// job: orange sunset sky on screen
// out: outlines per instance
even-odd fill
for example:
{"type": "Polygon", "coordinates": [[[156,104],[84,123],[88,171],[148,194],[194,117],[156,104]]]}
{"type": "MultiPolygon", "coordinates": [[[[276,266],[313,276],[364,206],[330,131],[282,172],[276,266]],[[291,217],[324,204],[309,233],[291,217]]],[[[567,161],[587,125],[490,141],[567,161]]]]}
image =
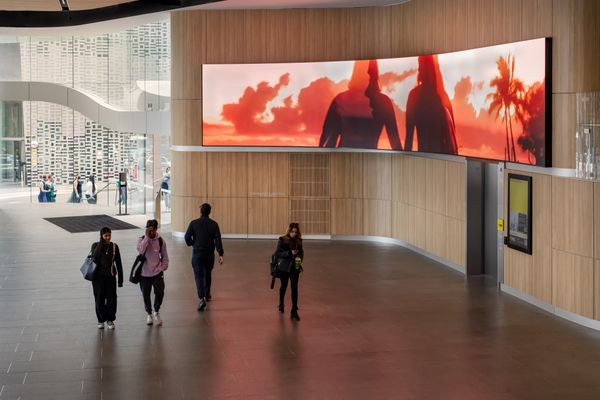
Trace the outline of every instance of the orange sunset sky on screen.
{"type": "MultiPolygon", "coordinates": [[[[204,65],[203,70],[203,146],[285,146],[318,147],[326,113],[334,97],[347,89],[354,61],[337,62],[228,65],[204,65]]],[[[505,160],[507,124],[502,120],[502,113],[496,117],[496,110],[488,111],[495,88],[490,83],[499,73],[497,62],[500,57],[514,59],[514,77],[523,82],[523,97],[534,87],[543,88],[545,77],[545,39],[527,41],[439,55],[438,59],[445,89],[451,101],[456,129],[456,138],[459,155],[505,160]]],[[[417,56],[407,58],[378,60],[380,90],[393,101],[401,142],[405,143],[405,116],[408,93],[417,85],[417,56]]],[[[516,144],[525,129],[515,114],[515,109],[511,109],[511,126],[516,144]]],[[[515,145],[517,162],[532,163],[533,153],[515,145]]],[[[380,137],[378,149],[390,149],[385,130],[380,137]]]]}

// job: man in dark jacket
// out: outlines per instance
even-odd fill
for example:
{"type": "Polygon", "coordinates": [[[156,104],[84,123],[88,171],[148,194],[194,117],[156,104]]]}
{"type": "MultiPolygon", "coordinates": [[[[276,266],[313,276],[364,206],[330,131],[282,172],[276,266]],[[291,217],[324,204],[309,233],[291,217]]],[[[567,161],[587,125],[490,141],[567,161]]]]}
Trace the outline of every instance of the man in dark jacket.
{"type": "Polygon", "coordinates": [[[185,241],[188,246],[193,246],[192,265],[194,273],[198,296],[200,300],[197,310],[202,311],[206,308],[207,302],[211,300],[211,276],[215,261],[214,257],[215,247],[219,255],[219,265],[223,264],[223,254],[224,254],[219,227],[217,222],[209,218],[211,207],[208,203],[201,204],[201,218],[191,221],[185,235],[185,241]]]}

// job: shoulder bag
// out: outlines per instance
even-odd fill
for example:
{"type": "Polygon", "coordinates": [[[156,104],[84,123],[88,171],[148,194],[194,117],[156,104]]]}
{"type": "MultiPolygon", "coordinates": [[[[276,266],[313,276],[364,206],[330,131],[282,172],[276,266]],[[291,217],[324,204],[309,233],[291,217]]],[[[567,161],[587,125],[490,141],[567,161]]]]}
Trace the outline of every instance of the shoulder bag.
{"type": "MultiPolygon", "coordinates": [[[[85,279],[91,281],[93,280],[97,267],[97,265],[92,258],[92,254],[95,248],[93,246],[88,255],[82,264],[80,270],[84,278],[85,279]]],[[[114,260],[116,248],[116,246],[113,242],[113,255],[112,264],[114,264],[114,260]]],[[[112,271],[113,265],[111,265],[111,273],[112,271]]]]}
{"type": "Polygon", "coordinates": [[[85,279],[91,281],[93,280],[94,274],[96,270],[97,266],[93,259],[92,258],[92,250],[90,250],[90,252],[82,264],[80,270],[84,278],[85,279]]]}
{"type": "MultiPolygon", "coordinates": [[[[145,253],[143,254],[138,254],[132,266],[130,274],[129,281],[134,284],[138,284],[141,280],[142,268],[146,260],[145,253]]],[[[159,237],[159,255],[162,260],[162,243],[163,245],[162,237],[159,237]]]]}

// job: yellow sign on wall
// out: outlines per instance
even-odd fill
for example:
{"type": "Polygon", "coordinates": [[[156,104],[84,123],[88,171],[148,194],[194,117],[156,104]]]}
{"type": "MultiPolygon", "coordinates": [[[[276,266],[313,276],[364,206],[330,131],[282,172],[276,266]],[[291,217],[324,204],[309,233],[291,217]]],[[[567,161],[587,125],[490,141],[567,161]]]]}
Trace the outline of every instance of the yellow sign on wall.
{"type": "Polygon", "coordinates": [[[498,231],[504,231],[504,220],[502,219],[498,219],[497,222],[498,231]]]}

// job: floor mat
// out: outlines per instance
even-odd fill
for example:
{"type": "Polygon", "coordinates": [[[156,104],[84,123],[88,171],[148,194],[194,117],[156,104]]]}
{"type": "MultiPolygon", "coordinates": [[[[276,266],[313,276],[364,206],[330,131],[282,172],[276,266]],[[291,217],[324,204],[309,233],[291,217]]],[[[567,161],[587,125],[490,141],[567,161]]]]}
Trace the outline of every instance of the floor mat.
{"type": "Polygon", "coordinates": [[[92,232],[99,232],[101,228],[108,227],[112,230],[139,229],[138,227],[107,215],[88,215],[84,216],[59,217],[49,218],[44,218],[45,220],[54,224],[66,230],[71,233],[92,232]]]}

